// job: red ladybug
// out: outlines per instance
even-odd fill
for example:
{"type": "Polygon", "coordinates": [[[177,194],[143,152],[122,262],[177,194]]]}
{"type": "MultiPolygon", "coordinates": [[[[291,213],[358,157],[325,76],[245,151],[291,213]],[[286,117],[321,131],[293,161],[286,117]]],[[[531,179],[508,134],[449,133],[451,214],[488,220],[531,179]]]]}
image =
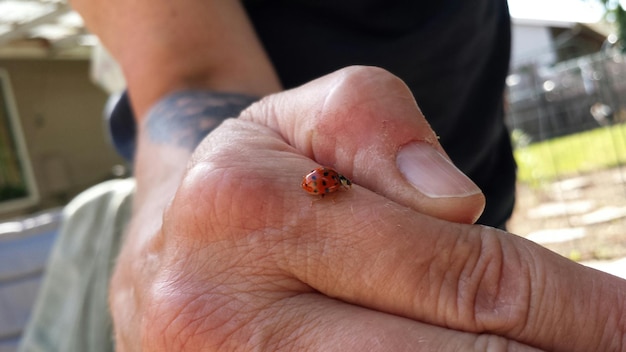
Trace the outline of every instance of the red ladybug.
{"type": "Polygon", "coordinates": [[[307,193],[314,195],[321,195],[322,197],[327,194],[335,192],[341,189],[346,189],[351,188],[352,182],[347,178],[339,173],[335,170],[329,167],[318,167],[305,176],[304,177],[301,186],[307,193]]]}

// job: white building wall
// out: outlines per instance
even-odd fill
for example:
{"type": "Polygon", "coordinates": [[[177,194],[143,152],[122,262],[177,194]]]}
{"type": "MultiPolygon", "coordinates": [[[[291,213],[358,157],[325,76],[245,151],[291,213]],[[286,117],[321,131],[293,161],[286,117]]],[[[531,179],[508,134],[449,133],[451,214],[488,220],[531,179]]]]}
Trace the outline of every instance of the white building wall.
{"type": "Polygon", "coordinates": [[[556,55],[550,30],[550,28],[570,28],[574,26],[573,22],[548,21],[544,20],[517,19],[513,17],[512,34],[512,61],[511,63],[513,68],[525,63],[532,62],[548,65],[553,64],[556,59],[556,55]]]}

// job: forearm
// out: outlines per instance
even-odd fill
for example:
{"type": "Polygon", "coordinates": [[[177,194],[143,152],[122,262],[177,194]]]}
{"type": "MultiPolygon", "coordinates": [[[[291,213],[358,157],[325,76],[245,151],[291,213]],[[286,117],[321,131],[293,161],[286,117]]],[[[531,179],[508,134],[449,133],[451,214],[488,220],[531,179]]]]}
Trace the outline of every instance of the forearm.
{"type": "Polygon", "coordinates": [[[162,97],[173,91],[198,88],[260,96],[275,92],[282,89],[270,62],[257,38],[244,10],[238,1],[205,0],[189,1],[140,0],[129,2],[121,0],[104,1],[100,0],[73,0],[72,4],[83,16],[87,25],[101,40],[120,64],[124,72],[135,111],[139,119],[162,97]]]}
{"type": "Polygon", "coordinates": [[[251,100],[232,101],[234,95],[209,94],[205,92],[226,92],[260,97],[281,89],[276,75],[257,38],[244,10],[238,1],[208,0],[171,1],[159,0],[137,0],[130,2],[122,0],[73,0],[72,5],[81,13],[90,29],[97,34],[123,68],[137,124],[137,151],[135,157],[135,174],[138,185],[136,209],[141,208],[158,217],[159,212],[173,193],[184,171],[188,158],[200,139],[221,119],[235,116],[251,100]],[[193,94],[170,96],[174,92],[197,90],[193,94]],[[176,99],[180,99],[186,103],[182,105],[176,99]]]}

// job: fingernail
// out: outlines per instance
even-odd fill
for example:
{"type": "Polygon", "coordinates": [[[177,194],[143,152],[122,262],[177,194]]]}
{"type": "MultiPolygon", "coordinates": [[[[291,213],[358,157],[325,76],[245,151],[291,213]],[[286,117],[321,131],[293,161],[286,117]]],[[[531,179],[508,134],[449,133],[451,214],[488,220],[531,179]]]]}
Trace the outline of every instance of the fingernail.
{"type": "Polygon", "coordinates": [[[401,148],[396,159],[397,166],[406,179],[410,183],[418,190],[425,195],[431,198],[439,198],[462,197],[473,195],[482,191],[450,161],[430,145],[423,142],[415,142],[406,145],[401,148]]]}

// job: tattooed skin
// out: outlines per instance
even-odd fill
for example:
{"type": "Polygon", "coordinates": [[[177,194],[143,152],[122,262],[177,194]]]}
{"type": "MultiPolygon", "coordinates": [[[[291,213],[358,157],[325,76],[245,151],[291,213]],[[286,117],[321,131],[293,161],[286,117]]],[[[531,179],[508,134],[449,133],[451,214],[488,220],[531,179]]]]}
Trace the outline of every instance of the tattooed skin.
{"type": "Polygon", "coordinates": [[[259,98],[240,94],[205,91],[182,91],[170,95],[164,98],[150,110],[146,119],[146,126],[150,137],[155,143],[172,144],[193,151],[203,139],[226,118],[237,117],[241,111],[257,100],[259,98]]]}

